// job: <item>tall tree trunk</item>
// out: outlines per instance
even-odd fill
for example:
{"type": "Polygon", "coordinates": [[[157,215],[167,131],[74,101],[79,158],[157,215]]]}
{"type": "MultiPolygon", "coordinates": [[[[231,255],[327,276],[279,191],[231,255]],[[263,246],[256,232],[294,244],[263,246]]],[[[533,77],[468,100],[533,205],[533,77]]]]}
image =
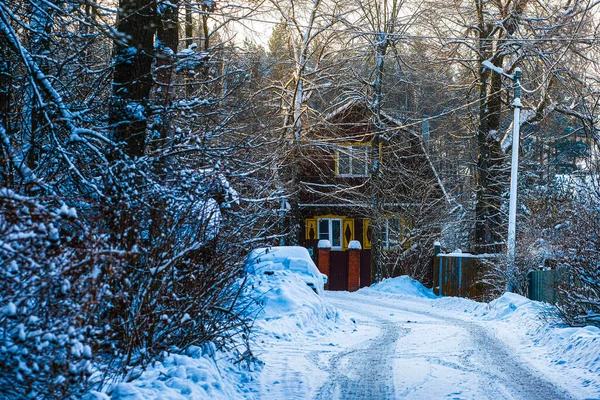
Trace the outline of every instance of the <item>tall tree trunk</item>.
{"type": "MultiPolygon", "coordinates": [[[[42,2],[31,4],[31,10],[29,38],[30,46],[29,51],[43,74],[47,74],[49,71],[48,59],[45,55],[50,52],[50,38],[53,28],[53,19],[55,11],[50,0],[48,3],[42,2]]],[[[27,98],[24,109],[25,121],[25,132],[29,132],[29,143],[28,150],[25,156],[27,165],[31,169],[35,169],[41,156],[43,146],[41,134],[41,129],[45,124],[42,106],[34,93],[34,88],[28,85],[26,94],[27,98]]]]}
{"type": "Polygon", "coordinates": [[[157,36],[160,44],[157,47],[157,55],[155,69],[155,80],[156,86],[155,96],[156,104],[160,110],[155,121],[155,128],[159,134],[159,144],[161,144],[169,137],[170,123],[170,107],[174,94],[172,82],[173,69],[173,65],[177,51],[179,37],[178,32],[178,1],[169,1],[159,4],[161,8],[161,18],[158,24],[157,36]]]}
{"type": "Polygon", "coordinates": [[[115,42],[114,68],[111,111],[111,121],[116,142],[124,143],[125,152],[132,157],[139,157],[143,155],[145,150],[148,100],[152,86],[153,40],[156,29],[155,4],[152,0],[120,0],[117,18],[117,29],[120,35],[115,42]]]}
{"type": "Polygon", "coordinates": [[[303,114],[306,103],[308,97],[304,83],[309,52],[311,43],[314,38],[313,31],[316,18],[322,0],[313,0],[310,16],[305,30],[302,35],[302,41],[294,49],[294,54],[296,65],[293,82],[295,84],[290,113],[292,118],[286,118],[285,126],[286,128],[286,136],[290,137],[292,145],[290,157],[289,174],[289,195],[288,200],[291,209],[290,212],[288,232],[289,232],[290,244],[298,244],[300,228],[302,223],[299,202],[299,197],[301,185],[300,178],[301,142],[301,137],[303,130],[303,114]]]}
{"type": "Polygon", "coordinates": [[[186,47],[190,47],[193,43],[193,11],[191,5],[189,1],[185,1],[185,28],[184,30],[186,47]]]}
{"type": "MultiPolygon", "coordinates": [[[[10,55],[8,48],[8,44],[3,36],[0,36],[0,130],[4,131],[6,140],[10,139],[12,130],[11,123],[11,95],[12,81],[10,55]]],[[[0,142],[0,185],[12,187],[12,169],[9,163],[11,156],[9,153],[11,147],[0,142]]]]}
{"type": "Polygon", "coordinates": [[[203,47],[204,51],[208,52],[210,45],[209,29],[208,24],[208,20],[209,16],[207,12],[208,12],[209,8],[204,5],[203,4],[202,10],[204,11],[201,16],[201,27],[202,31],[203,47]]]}
{"type": "MultiPolygon", "coordinates": [[[[185,24],[184,28],[185,40],[186,47],[189,48],[193,43],[193,11],[189,0],[185,0],[185,24]]],[[[191,81],[187,73],[184,79],[185,83],[185,92],[187,97],[191,96],[193,89],[191,81]]]]}
{"type": "Polygon", "coordinates": [[[4,125],[6,132],[10,131],[9,123],[10,119],[9,119],[11,107],[11,95],[12,81],[11,68],[10,53],[8,49],[8,44],[4,38],[0,36],[0,124],[4,125]]]}
{"type": "MultiPolygon", "coordinates": [[[[494,225],[495,220],[494,216],[500,212],[499,199],[495,198],[493,192],[493,182],[495,178],[492,169],[493,161],[492,138],[490,138],[490,132],[497,128],[491,125],[500,119],[491,115],[493,98],[487,96],[491,71],[482,66],[482,62],[491,58],[493,42],[490,37],[492,27],[487,26],[483,20],[482,10],[480,10],[480,31],[479,51],[480,55],[479,68],[479,122],[477,136],[477,148],[476,201],[475,210],[476,214],[475,233],[475,250],[479,253],[495,253],[493,245],[498,239],[497,231],[498,227],[494,225]]],[[[493,90],[491,95],[499,99],[498,95],[494,96],[493,90]]]]}
{"type": "Polygon", "coordinates": [[[378,36],[378,42],[376,46],[376,62],[375,79],[373,85],[374,92],[372,104],[374,115],[374,130],[373,137],[371,141],[371,208],[370,212],[371,216],[371,282],[377,282],[386,277],[387,273],[383,271],[382,258],[383,245],[382,244],[382,213],[380,209],[380,202],[378,190],[380,186],[380,132],[383,127],[381,123],[381,102],[383,94],[383,84],[384,62],[385,57],[389,43],[388,35],[382,31],[378,36]]]}
{"type": "MultiPolygon", "coordinates": [[[[479,81],[480,85],[479,98],[479,123],[477,135],[478,154],[477,165],[476,197],[475,252],[480,253],[498,253],[502,251],[504,240],[505,230],[503,226],[502,203],[502,193],[509,181],[504,154],[501,147],[502,109],[502,77],[499,73],[491,71],[483,67],[482,63],[487,60],[492,62],[495,67],[502,70],[505,57],[505,53],[499,49],[493,49],[502,43],[499,39],[512,36],[518,25],[517,17],[523,12],[522,3],[515,5],[514,13],[505,15],[504,25],[506,29],[502,33],[498,33],[495,25],[485,21],[485,6],[483,0],[477,0],[476,4],[478,16],[479,46],[479,81]],[[494,37],[497,33],[501,37],[494,37]]],[[[505,9],[505,14],[510,11],[505,9]]]]}

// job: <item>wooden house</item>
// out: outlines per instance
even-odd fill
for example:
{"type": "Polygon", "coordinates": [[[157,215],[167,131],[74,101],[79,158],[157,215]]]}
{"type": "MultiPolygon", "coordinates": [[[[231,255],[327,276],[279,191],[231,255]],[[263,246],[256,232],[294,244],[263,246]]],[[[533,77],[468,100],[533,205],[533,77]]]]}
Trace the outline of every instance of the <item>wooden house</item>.
{"type": "Polygon", "coordinates": [[[419,133],[387,115],[382,114],[380,123],[375,127],[373,115],[367,103],[354,100],[328,115],[325,121],[312,127],[305,135],[300,166],[301,190],[299,196],[299,209],[303,223],[299,239],[300,244],[310,249],[317,263],[319,240],[328,240],[331,245],[328,273],[330,290],[348,290],[348,249],[351,241],[356,240],[361,243],[360,262],[360,287],[371,285],[372,227],[377,224],[381,239],[382,259],[386,266],[385,277],[409,273],[408,263],[414,262],[415,254],[422,250],[417,244],[425,234],[429,249],[434,240],[436,211],[445,204],[445,193],[419,133]],[[372,143],[376,130],[380,137],[379,151],[373,148],[372,143]],[[374,157],[380,168],[379,176],[373,177],[374,157]]]}

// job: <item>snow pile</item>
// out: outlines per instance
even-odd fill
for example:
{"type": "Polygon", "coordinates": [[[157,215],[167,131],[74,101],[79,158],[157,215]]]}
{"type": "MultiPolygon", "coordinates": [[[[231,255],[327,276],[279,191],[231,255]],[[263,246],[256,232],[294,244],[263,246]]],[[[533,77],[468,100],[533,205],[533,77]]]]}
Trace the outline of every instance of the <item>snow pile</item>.
{"type": "Polygon", "coordinates": [[[275,271],[268,275],[259,273],[249,275],[247,284],[256,300],[259,308],[255,310],[257,317],[255,323],[255,331],[260,336],[268,336],[277,339],[291,340],[297,336],[315,332],[331,331],[343,320],[336,309],[313,291],[298,274],[286,270],[275,271]]]}
{"type": "MultiPolygon", "coordinates": [[[[256,273],[249,273],[246,278],[246,295],[257,301],[252,313],[256,316],[254,325],[251,351],[260,351],[260,346],[273,346],[278,349],[283,344],[318,336],[326,338],[327,334],[344,327],[352,331],[353,325],[349,319],[342,318],[336,309],[309,287],[302,276],[287,269],[271,268],[268,274],[263,273],[262,263],[275,263],[270,255],[261,254],[266,260],[254,264],[258,266],[256,273]]],[[[120,383],[108,391],[112,399],[134,400],[151,399],[231,399],[252,398],[256,396],[256,383],[259,378],[257,370],[262,369],[263,363],[250,356],[250,362],[235,363],[232,359],[232,355],[212,350],[204,351],[196,347],[182,355],[170,354],[161,362],[156,363],[131,382],[120,383]]],[[[89,399],[108,399],[107,394],[97,393],[89,399]]],[[[273,370],[278,370],[274,360],[266,359],[267,365],[273,370]]],[[[270,351],[265,357],[272,357],[274,353],[270,351]]]]}
{"type": "MultiPolygon", "coordinates": [[[[111,399],[115,400],[190,399],[210,399],[217,400],[238,399],[249,398],[245,385],[253,379],[252,373],[230,362],[224,353],[204,352],[198,347],[191,347],[185,355],[170,354],[162,362],[158,362],[151,366],[136,379],[130,382],[118,383],[111,392],[111,399]]],[[[97,399],[108,399],[109,397],[103,394],[95,393],[97,399]]]]}
{"type": "Polygon", "coordinates": [[[258,303],[251,344],[254,354],[265,364],[261,373],[250,387],[253,393],[257,393],[257,398],[266,399],[306,399],[315,398],[319,389],[328,379],[328,373],[318,366],[320,357],[326,357],[333,351],[341,349],[366,338],[355,332],[357,327],[350,319],[342,314],[326,300],[324,296],[316,294],[311,288],[304,275],[295,273],[290,270],[274,270],[267,274],[263,273],[249,274],[247,284],[258,303]]]}
{"type": "Polygon", "coordinates": [[[436,309],[457,312],[456,317],[468,320],[476,320],[488,325],[500,339],[511,347],[523,358],[545,373],[551,380],[562,383],[564,387],[569,387],[569,379],[580,380],[581,386],[588,389],[590,393],[581,393],[594,399],[600,389],[600,329],[592,326],[568,328],[556,317],[557,310],[551,305],[531,300],[513,293],[508,293],[489,303],[481,303],[469,299],[454,297],[436,297],[431,291],[408,277],[404,277],[389,279],[359,291],[367,295],[386,298],[400,298],[410,300],[406,296],[418,297],[422,305],[429,306],[422,311],[436,309]]]}
{"type": "MultiPolygon", "coordinates": [[[[555,316],[557,311],[551,305],[534,301],[513,293],[505,293],[502,297],[490,303],[489,311],[482,316],[483,319],[501,321],[505,322],[509,330],[499,330],[499,335],[507,341],[516,341],[511,331],[521,331],[530,339],[533,345],[533,352],[537,348],[546,350],[540,356],[544,358],[551,364],[555,364],[566,370],[571,369],[587,370],[590,374],[596,378],[596,383],[600,385],[600,329],[592,326],[580,327],[567,327],[561,324],[555,316]]],[[[523,341],[521,337],[521,345],[523,341]]]]}
{"type": "Polygon", "coordinates": [[[514,293],[505,293],[499,298],[489,303],[489,311],[484,313],[485,319],[505,320],[516,319],[531,319],[532,316],[536,316],[549,309],[544,303],[536,302],[514,293]]]}
{"type": "Polygon", "coordinates": [[[425,287],[419,282],[405,275],[399,277],[386,279],[369,287],[364,288],[359,291],[362,293],[368,293],[374,291],[391,294],[411,296],[419,298],[426,298],[433,299],[437,297],[433,292],[433,290],[425,287]]]}
{"type": "Polygon", "coordinates": [[[548,329],[547,335],[538,335],[535,341],[539,345],[551,347],[560,358],[555,358],[553,361],[558,364],[579,364],[587,368],[596,376],[600,376],[600,329],[596,327],[588,326],[580,328],[560,328],[548,329]]]}
{"type": "Polygon", "coordinates": [[[521,354],[530,354],[532,360],[545,360],[545,365],[536,362],[537,367],[546,371],[549,364],[556,364],[565,372],[570,369],[584,371],[595,377],[596,384],[600,384],[598,376],[600,372],[600,329],[592,326],[580,327],[568,327],[562,324],[557,317],[556,309],[548,304],[531,300],[514,293],[507,293],[488,304],[460,298],[442,298],[434,300],[432,305],[437,308],[441,308],[455,311],[466,312],[479,319],[493,323],[498,336],[513,347],[522,349],[521,354]]]}
{"type": "Polygon", "coordinates": [[[486,303],[481,303],[470,299],[455,297],[438,297],[432,304],[433,307],[459,312],[466,313],[475,317],[480,317],[478,316],[485,315],[489,310],[489,305],[486,303]]]}
{"type": "Polygon", "coordinates": [[[275,270],[291,270],[294,272],[303,274],[310,273],[316,274],[319,271],[310,270],[310,267],[314,265],[306,248],[298,246],[280,246],[268,248],[269,247],[255,249],[248,256],[245,268],[249,274],[262,273],[266,270],[272,271],[275,270]]]}
{"type": "Polygon", "coordinates": [[[247,273],[252,274],[259,274],[271,275],[276,271],[288,271],[296,274],[316,293],[322,296],[324,293],[324,275],[322,275],[312,260],[306,248],[298,246],[278,246],[254,249],[248,256],[244,268],[247,273]]]}

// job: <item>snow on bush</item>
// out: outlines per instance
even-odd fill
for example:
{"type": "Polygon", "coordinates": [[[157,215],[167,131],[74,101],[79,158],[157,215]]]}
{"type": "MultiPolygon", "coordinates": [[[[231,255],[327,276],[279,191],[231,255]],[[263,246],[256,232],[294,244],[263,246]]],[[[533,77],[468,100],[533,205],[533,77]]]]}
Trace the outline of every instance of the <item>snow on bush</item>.
{"type": "MultiPolygon", "coordinates": [[[[118,383],[111,391],[111,399],[115,400],[202,399],[225,400],[247,398],[246,391],[246,386],[253,378],[253,373],[242,365],[230,362],[230,354],[215,352],[208,346],[204,346],[204,351],[201,347],[192,346],[183,354],[172,354],[153,364],[136,379],[130,382],[118,383]]],[[[97,394],[97,399],[108,399],[108,396],[97,394]]]]}
{"type": "MultiPolygon", "coordinates": [[[[551,267],[558,271],[556,305],[564,321],[573,326],[595,325],[600,328],[600,193],[597,172],[593,174],[580,177],[568,176],[558,176],[554,184],[539,188],[534,197],[528,201],[528,206],[532,211],[532,215],[525,224],[519,241],[523,242],[523,236],[544,245],[517,249],[517,253],[525,254],[533,248],[542,247],[537,251],[538,265],[530,265],[527,270],[551,267]]],[[[600,166],[594,165],[592,171],[597,171],[600,166]]]]}
{"type": "MultiPolygon", "coordinates": [[[[202,349],[192,346],[183,354],[171,354],[152,364],[143,372],[138,372],[137,377],[129,382],[119,383],[105,390],[114,400],[193,399],[229,399],[252,398],[250,382],[255,380],[262,367],[262,362],[256,359],[248,349],[242,356],[236,352],[215,351],[215,347],[207,346],[202,349]]],[[[261,272],[251,273],[245,277],[245,299],[252,299],[256,303],[248,310],[255,318],[253,335],[254,340],[272,339],[290,341],[313,332],[329,332],[350,322],[340,317],[339,312],[321,296],[317,295],[304,281],[301,276],[288,270],[281,270],[266,274],[261,272]]],[[[108,399],[107,394],[97,393],[94,398],[99,399],[108,399]]],[[[129,375],[136,376],[136,372],[129,375]]]]}
{"type": "Polygon", "coordinates": [[[104,327],[90,324],[89,312],[93,310],[103,291],[97,281],[96,264],[103,262],[109,265],[112,260],[110,253],[101,251],[104,244],[77,220],[77,211],[64,205],[60,207],[44,206],[34,199],[19,195],[8,189],[0,189],[0,266],[0,344],[0,397],[16,398],[35,397],[63,399],[83,394],[88,390],[88,379],[93,371],[92,359],[95,355],[92,350],[103,333],[104,327]]]}
{"type": "Polygon", "coordinates": [[[223,188],[224,178],[182,170],[175,186],[162,183],[146,160],[115,159],[97,180],[104,193],[96,199],[78,202],[78,211],[51,195],[43,199],[27,197],[6,188],[0,188],[0,266],[0,315],[0,397],[21,398],[29,395],[63,399],[81,395],[127,376],[161,358],[165,352],[183,352],[189,347],[211,342],[221,348],[240,344],[242,354],[249,327],[240,294],[243,288],[239,284],[243,249],[238,228],[246,219],[242,212],[233,214],[230,205],[234,201],[231,188],[223,188]]]}

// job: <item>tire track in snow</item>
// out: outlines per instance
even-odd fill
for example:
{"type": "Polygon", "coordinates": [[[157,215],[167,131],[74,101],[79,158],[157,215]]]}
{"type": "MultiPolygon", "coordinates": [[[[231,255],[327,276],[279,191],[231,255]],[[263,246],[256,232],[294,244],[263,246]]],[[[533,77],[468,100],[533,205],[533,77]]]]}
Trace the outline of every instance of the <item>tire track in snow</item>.
{"type": "MultiPolygon", "coordinates": [[[[394,324],[382,319],[375,319],[380,331],[378,336],[370,340],[367,346],[361,345],[336,354],[331,357],[325,370],[330,374],[328,381],[319,389],[316,399],[328,400],[333,399],[390,399],[395,397],[393,379],[393,358],[380,356],[384,354],[394,354],[396,343],[399,338],[409,331],[401,328],[394,324]]],[[[374,316],[363,313],[373,320],[374,316]]],[[[316,358],[316,354],[311,358],[316,358]]]]}
{"type": "MultiPolygon", "coordinates": [[[[369,347],[362,349],[352,349],[346,351],[354,369],[361,369],[367,375],[351,381],[354,386],[349,385],[347,376],[332,367],[347,355],[341,353],[330,360],[331,376],[329,382],[321,389],[319,398],[342,398],[384,399],[401,398],[430,398],[423,395],[428,389],[436,387],[441,379],[450,387],[452,377],[439,377],[442,370],[436,371],[436,365],[470,375],[472,383],[479,387],[465,387],[465,382],[456,382],[457,389],[462,383],[464,389],[472,393],[468,396],[460,390],[448,390],[447,396],[458,399],[467,398],[547,400],[571,399],[567,393],[542,377],[533,369],[519,360],[517,356],[509,351],[505,345],[485,328],[477,323],[422,309],[418,305],[414,308],[402,301],[391,302],[357,294],[336,293],[329,296],[331,301],[339,308],[366,315],[381,327],[382,333],[369,347]],[[400,355],[394,345],[399,336],[386,336],[393,332],[402,331],[409,334],[403,339],[416,343],[427,338],[426,332],[452,330],[467,338],[468,348],[461,349],[453,354],[450,350],[446,353],[439,343],[428,345],[424,341],[421,349],[408,346],[400,355]],[[425,376],[399,393],[394,393],[393,359],[406,359],[405,363],[417,362],[424,366],[425,376]],[[405,321],[392,322],[390,318],[382,317],[395,311],[412,314],[413,318],[426,317],[428,321],[418,323],[411,329],[406,329],[405,321]],[[377,391],[355,390],[353,386],[370,387],[376,382],[377,391]],[[425,354],[431,349],[437,350],[437,354],[425,354]],[[372,310],[374,315],[365,313],[366,308],[372,310]],[[351,388],[350,392],[343,391],[347,386],[351,388]],[[388,383],[382,382],[381,379],[389,379],[388,383]],[[353,392],[362,394],[354,396],[353,392]]],[[[399,344],[402,349],[403,340],[399,344]]]]}

